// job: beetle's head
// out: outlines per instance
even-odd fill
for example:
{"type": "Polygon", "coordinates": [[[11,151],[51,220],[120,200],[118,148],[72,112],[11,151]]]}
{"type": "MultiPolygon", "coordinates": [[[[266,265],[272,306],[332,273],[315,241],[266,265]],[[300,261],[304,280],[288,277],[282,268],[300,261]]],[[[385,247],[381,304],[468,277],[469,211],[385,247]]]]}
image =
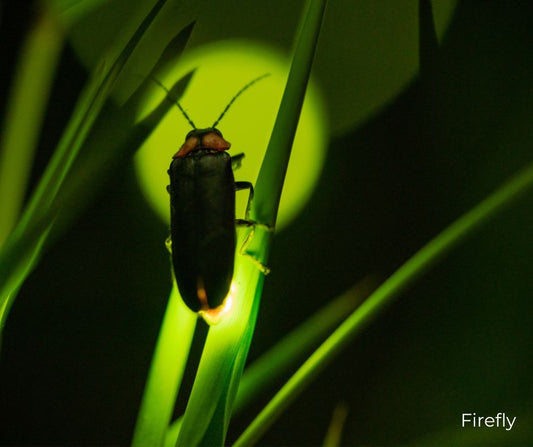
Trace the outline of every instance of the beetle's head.
{"type": "Polygon", "coordinates": [[[231,144],[224,139],[221,132],[213,126],[209,128],[199,129],[194,129],[188,133],[183,144],[179,150],[172,158],[185,157],[192,152],[201,149],[209,149],[220,152],[230,149],[231,144]]]}

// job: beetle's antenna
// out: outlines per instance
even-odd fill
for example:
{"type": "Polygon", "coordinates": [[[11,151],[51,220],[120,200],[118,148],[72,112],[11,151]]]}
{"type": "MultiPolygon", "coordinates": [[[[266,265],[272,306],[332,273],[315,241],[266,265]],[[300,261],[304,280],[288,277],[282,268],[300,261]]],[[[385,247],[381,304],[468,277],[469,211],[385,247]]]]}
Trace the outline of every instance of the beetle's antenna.
{"type": "Polygon", "coordinates": [[[224,116],[228,110],[238,97],[246,90],[254,84],[259,81],[266,77],[270,76],[270,73],[266,73],[254,79],[247,84],[232,98],[223,111],[219,117],[211,127],[216,127],[216,126],[221,120],[224,116]]]}
{"type": "Polygon", "coordinates": [[[173,98],[170,90],[162,83],[156,78],[153,75],[149,74],[149,78],[164,90],[167,94],[167,98],[173,102],[179,109],[188,122],[192,127],[194,129],[196,129],[196,126],[182,107],[178,101],[178,100],[173,98]]]}

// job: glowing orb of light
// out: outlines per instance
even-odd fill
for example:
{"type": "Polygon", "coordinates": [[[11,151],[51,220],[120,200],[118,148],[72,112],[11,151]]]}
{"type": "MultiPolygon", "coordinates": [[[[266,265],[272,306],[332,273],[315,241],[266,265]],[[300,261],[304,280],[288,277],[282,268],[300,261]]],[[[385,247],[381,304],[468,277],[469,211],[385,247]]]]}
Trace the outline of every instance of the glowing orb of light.
{"type": "MultiPolygon", "coordinates": [[[[268,46],[247,41],[223,41],[199,47],[182,57],[174,70],[160,81],[169,88],[179,79],[192,70],[194,74],[180,103],[198,128],[209,127],[216,121],[227,104],[240,89],[253,79],[265,73],[271,74],[249,88],[234,102],[217,127],[231,144],[230,155],[245,154],[241,167],[234,173],[236,181],[248,181],[255,183],[274,123],[284,89],[289,68],[289,58],[268,46]]],[[[278,215],[277,230],[289,222],[302,210],[311,195],[322,168],[327,142],[327,123],[325,106],[315,83],[311,79],[303,106],[285,182],[278,215]]],[[[186,135],[192,128],[176,106],[161,123],[136,156],[136,169],[143,194],[162,219],[169,222],[169,197],[165,187],[169,182],[167,171],[172,157],[183,143],[186,135]]],[[[248,196],[247,192],[237,192],[237,217],[243,219],[248,196]]],[[[161,88],[157,95],[152,96],[140,113],[147,114],[166,94],[161,88]]]]}

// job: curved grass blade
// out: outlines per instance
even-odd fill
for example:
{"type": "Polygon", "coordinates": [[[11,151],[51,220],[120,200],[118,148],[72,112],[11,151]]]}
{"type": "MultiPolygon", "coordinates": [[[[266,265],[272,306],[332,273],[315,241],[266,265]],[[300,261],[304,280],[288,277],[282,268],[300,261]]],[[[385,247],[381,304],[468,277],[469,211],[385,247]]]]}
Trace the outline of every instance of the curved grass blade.
{"type": "Polygon", "coordinates": [[[274,421],[321,371],[370,323],[416,280],[442,259],[449,252],[502,210],[527,192],[533,185],[533,162],[510,180],[468,212],[464,214],[425,245],[395,272],[318,348],[278,392],[235,443],[234,446],[252,446],[274,421]]]}
{"type": "Polygon", "coordinates": [[[323,443],[323,447],[338,447],[342,445],[341,442],[344,426],[348,413],[348,407],[346,403],[341,402],[335,407],[330,424],[323,443]]]}
{"type": "Polygon", "coordinates": [[[307,84],[314,52],[320,29],[325,5],[325,0],[311,0],[306,9],[297,39],[292,64],[276,121],[256,185],[250,216],[257,223],[247,238],[250,242],[246,251],[249,256],[237,256],[235,281],[239,287],[234,300],[236,308],[235,313],[218,325],[210,329],[177,442],[177,446],[222,445],[225,438],[234,400],[250,344],[255,324],[264,277],[257,264],[266,264],[280,197],[293,140],[307,84]],[[256,261],[250,263],[250,257],[256,261]]]}
{"type": "Polygon", "coordinates": [[[47,8],[43,8],[38,14],[23,45],[13,79],[13,84],[2,129],[0,147],[0,248],[15,225],[21,211],[33,160],[34,153],[45,113],[46,105],[64,38],[63,32],[56,19],[47,8]]]}
{"type": "Polygon", "coordinates": [[[151,365],[138,416],[132,443],[133,447],[163,445],[164,437],[171,419],[173,409],[187,360],[191,343],[196,325],[197,316],[186,307],[175,286],[172,290],[151,365]]]}

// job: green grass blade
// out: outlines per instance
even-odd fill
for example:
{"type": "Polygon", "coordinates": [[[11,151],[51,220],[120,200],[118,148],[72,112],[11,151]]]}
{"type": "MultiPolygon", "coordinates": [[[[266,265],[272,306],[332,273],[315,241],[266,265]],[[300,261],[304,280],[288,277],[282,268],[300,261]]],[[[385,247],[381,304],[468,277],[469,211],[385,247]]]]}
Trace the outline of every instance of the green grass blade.
{"type": "Polygon", "coordinates": [[[301,25],[287,82],[273,130],[264,160],[260,170],[255,188],[255,193],[251,211],[252,220],[274,227],[283,185],[297,125],[308,81],[315,49],[319,34],[326,2],[325,0],[311,0],[307,6],[307,10],[301,25]]]}
{"type": "MultiPolygon", "coordinates": [[[[308,79],[326,2],[314,0],[308,4],[297,39],[292,63],[287,83],[269,145],[256,185],[251,212],[252,219],[261,224],[254,227],[249,237],[249,257],[237,256],[234,282],[239,286],[234,299],[235,308],[227,319],[210,329],[177,442],[177,446],[214,445],[223,445],[234,400],[252,337],[264,278],[257,264],[266,264],[272,235],[270,228],[274,227],[285,174],[308,79]],[[256,261],[250,263],[250,257],[256,261]]],[[[238,245],[244,240],[241,236],[238,245]]]]}
{"type": "Polygon", "coordinates": [[[239,286],[234,295],[234,308],[221,322],[210,328],[202,354],[196,377],[180,430],[177,445],[187,446],[202,445],[222,445],[225,436],[235,389],[232,383],[240,377],[256,320],[260,293],[261,293],[264,276],[251,262],[243,262],[238,259],[236,263],[235,282],[239,286]]]}
{"type": "Polygon", "coordinates": [[[533,187],[533,162],[479,204],[459,218],[418,251],[393,274],[318,348],[279,391],[236,442],[235,446],[252,446],[274,421],[318,374],[372,321],[419,277],[425,273],[455,247],[482,225],[533,187]]]}
{"type": "Polygon", "coordinates": [[[196,325],[197,316],[186,307],[177,290],[173,287],[152,361],[138,416],[132,444],[134,447],[147,446],[158,446],[162,445],[168,427],[187,361],[190,347],[196,325]]]}
{"type": "MultiPolygon", "coordinates": [[[[32,267],[37,261],[40,252],[48,236],[51,227],[49,225],[41,231],[32,244],[31,250],[25,251],[25,256],[17,267],[15,273],[5,284],[5,289],[7,293],[0,295],[0,348],[1,348],[3,329],[10,309],[21,285],[20,277],[28,277],[32,267]]],[[[3,269],[4,265],[0,257],[0,273],[3,269]]]]}
{"type": "Polygon", "coordinates": [[[323,443],[323,447],[338,447],[342,445],[341,442],[344,426],[348,413],[348,406],[344,403],[340,403],[335,407],[330,424],[323,443]]]}
{"type": "Polygon", "coordinates": [[[252,289],[256,293],[252,296],[252,307],[249,318],[248,323],[244,325],[238,346],[238,350],[235,356],[230,372],[228,385],[223,387],[223,393],[219,401],[213,417],[214,423],[209,424],[200,444],[203,445],[224,445],[228,427],[233,410],[233,405],[251,343],[255,327],[264,280],[264,275],[254,266],[247,266],[253,270],[250,273],[251,277],[249,283],[252,289]]]}
{"type": "Polygon", "coordinates": [[[1,206],[0,221],[0,248],[15,225],[21,211],[38,137],[45,113],[45,109],[57,63],[64,39],[63,33],[56,18],[44,7],[39,13],[25,40],[13,79],[13,85],[8,103],[0,144],[0,202],[1,206]]]}
{"type": "Polygon", "coordinates": [[[183,420],[182,416],[174,422],[172,424],[168,429],[166,433],[165,440],[163,446],[166,447],[173,447],[176,445],[179,434],[183,420]]]}

